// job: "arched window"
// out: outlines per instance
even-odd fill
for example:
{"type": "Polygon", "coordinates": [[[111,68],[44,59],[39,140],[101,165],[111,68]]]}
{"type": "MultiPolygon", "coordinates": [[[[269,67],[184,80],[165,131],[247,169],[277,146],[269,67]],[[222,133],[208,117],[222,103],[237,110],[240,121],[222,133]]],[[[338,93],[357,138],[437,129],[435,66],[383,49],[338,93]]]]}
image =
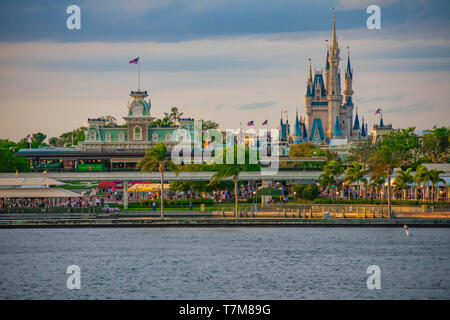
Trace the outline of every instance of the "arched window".
{"type": "Polygon", "coordinates": [[[154,142],[158,142],[158,132],[157,134],[156,132],[152,134],[152,141],[154,142]]]}
{"type": "Polygon", "coordinates": [[[119,141],[123,142],[124,140],[125,142],[125,134],[121,132],[120,134],[119,132],[119,141]]]}
{"type": "Polygon", "coordinates": [[[110,133],[106,133],[105,137],[105,141],[107,142],[111,142],[111,134],[110,133]]]}
{"type": "Polygon", "coordinates": [[[167,134],[166,132],[166,142],[171,142],[172,140],[172,135],[169,131],[167,134]]]}
{"type": "Polygon", "coordinates": [[[134,129],[134,140],[142,140],[142,130],[140,126],[136,126],[134,129]]]}
{"type": "Polygon", "coordinates": [[[93,130],[91,130],[89,136],[89,140],[92,141],[96,141],[96,132],[93,130]]]}

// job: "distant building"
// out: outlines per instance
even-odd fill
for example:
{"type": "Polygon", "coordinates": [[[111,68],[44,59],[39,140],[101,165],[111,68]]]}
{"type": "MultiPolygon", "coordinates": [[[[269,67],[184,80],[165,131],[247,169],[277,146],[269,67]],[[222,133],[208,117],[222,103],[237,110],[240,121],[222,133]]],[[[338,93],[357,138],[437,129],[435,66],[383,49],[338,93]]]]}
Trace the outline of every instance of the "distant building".
{"type": "Polygon", "coordinates": [[[105,120],[101,119],[88,119],[88,128],[85,141],[80,143],[80,147],[85,151],[94,150],[110,150],[134,152],[147,150],[155,144],[162,141],[170,147],[177,142],[172,136],[172,133],[179,128],[193,129],[194,119],[190,118],[185,118],[179,119],[173,126],[152,126],[152,122],[156,119],[151,116],[151,103],[150,99],[146,100],[148,96],[147,91],[131,91],[130,95],[133,99],[128,105],[128,115],[122,118],[127,122],[122,126],[105,126],[105,120]]]}
{"type": "Polygon", "coordinates": [[[375,124],[373,127],[372,134],[371,133],[372,142],[375,144],[378,140],[381,137],[387,133],[393,130],[392,125],[393,124],[384,124],[383,118],[382,115],[381,115],[379,124],[375,124]]]}

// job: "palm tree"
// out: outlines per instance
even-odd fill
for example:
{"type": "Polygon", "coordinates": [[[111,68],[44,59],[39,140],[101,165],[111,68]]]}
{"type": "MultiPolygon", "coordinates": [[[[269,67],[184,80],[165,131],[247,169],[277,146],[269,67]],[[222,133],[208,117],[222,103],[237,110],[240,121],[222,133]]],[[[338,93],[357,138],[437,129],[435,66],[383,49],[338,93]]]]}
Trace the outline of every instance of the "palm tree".
{"type": "Polygon", "coordinates": [[[320,183],[322,186],[326,186],[331,187],[335,184],[339,192],[340,188],[339,189],[340,182],[340,178],[344,172],[346,170],[340,161],[332,160],[330,160],[323,168],[323,172],[319,178],[320,178],[320,183]]]}
{"type": "Polygon", "coordinates": [[[161,198],[160,196],[161,204],[161,218],[164,218],[164,171],[169,170],[175,172],[176,175],[178,175],[179,170],[177,166],[167,156],[167,146],[163,143],[156,143],[154,147],[147,150],[145,155],[143,159],[137,164],[137,168],[144,172],[149,172],[160,171],[160,188],[161,198]]]}
{"type": "Polygon", "coordinates": [[[408,184],[412,183],[414,181],[413,177],[410,172],[412,171],[412,168],[408,168],[406,171],[402,170],[398,171],[397,175],[395,178],[394,184],[397,191],[403,191],[403,200],[406,200],[406,189],[408,188],[408,184]]]}
{"type": "Polygon", "coordinates": [[[444,173],[445,172],[441,170],[431,169],[433,170],[429,170],[429,175],[430,181],[432,185],[432,202],[434,202],[436,194],[435,193],[435,187],[439,182],[443,182],[445,185],[445,180],[441,178],[440,179],[440,174],[444,173]]]}
{"type": "Polygon", "coordinates": [[[223,164],[217,164],[215,168],[216,172],[211,179],[208,185],[214,184],[224,179],[231,177],[233,181],[234,185],[235,209],[235,217],[238,217],[238,191],[239,173],[242,171],[253,171],[260,170],[259,164],[249,164],[245,159],[249,159],[249,150],[241,146],[233,145],[235,146],[229,146],[226,148],[222,149],[223,155],[223,164]],[[234,155],[233,163],[226,163],[230,161],[225,161],[226,156],[228,148],[233,148],[234,153],[230,152],[234,155]],[[238,152],[244,152],[245,158],[244,164],[238,162],[238,152]]]}
{"type": "Polygon", "coordinates": [[[378,176],[376,175],[372,175],[370,179],[370,183],[369,185],[373,188],[375,188],[376,194],[377,192],[380,196],[380,200],[382,201],[381,190],[385,182],[386,177],[383,175],[378,176]]]}
{"type": "Polygon", "coordinates": [[[429,199],[429,184],[431,179],[430,172],[425,166],[421,165],[417,167],[415,177],[416,182],[422,184],[423,188],[423,195],[422,200],[424,201],[428,201],[429,199]]]}
{"type": "Polygon", "coordinates": [[[346,177],[344,178],[344,182],[351,183],[356,181],[357,183],[357,199],[359,199],[360,191],[360,182],[363,177],[365,173],[365,169],[356,161],[353,161],[351,166],[348,167],[346,173],[346,177]]]}
{"type": "Polygon", "coordinates": [[[391,175],[394,169],[401,166],[401,165],[410,163],[413,159],[414,153],[419,144],[417,135],[414,134],[414,128],[412,127],[407,129],[402,129],[399,131],[392,131],[382,136],[379,142],[377,142],[376,147],[369,158],[370,169],[374,174],[379,175],[386,173],[388,180],[388,218],[391,218],[391,175]]]}

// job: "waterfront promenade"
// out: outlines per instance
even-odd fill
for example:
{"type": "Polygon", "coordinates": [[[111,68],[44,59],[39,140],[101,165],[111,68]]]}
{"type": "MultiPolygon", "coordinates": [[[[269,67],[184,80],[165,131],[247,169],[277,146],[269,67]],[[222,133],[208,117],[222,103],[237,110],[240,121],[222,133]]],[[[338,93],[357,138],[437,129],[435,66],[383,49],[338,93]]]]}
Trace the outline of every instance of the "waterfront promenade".
{"type": "Polygon", "coordinates": [[[381,216],[363,216],[359,214],[329,215],[329,213],[308,215],[289,212],[258,212],[252,213],[243,211],[238,218],[234,217],[234,212],[193,212],[187,211],[165,212],[165,218],[161,219],[158,212],[145,211],[125,212],[106,214],[92,213],[73,213],[59,214],[29,213],[25,214],[15,213],[1,213],[0,218],[0,228],[67,228],[90,227],[275,227],[312,227],[316,226],[329,227],[401,227],[405,224],[416,227],[450,227],[450,213],[436,213],[426,215],[414,214],[404,215],[400,218],[389,219],[381,216]]]}

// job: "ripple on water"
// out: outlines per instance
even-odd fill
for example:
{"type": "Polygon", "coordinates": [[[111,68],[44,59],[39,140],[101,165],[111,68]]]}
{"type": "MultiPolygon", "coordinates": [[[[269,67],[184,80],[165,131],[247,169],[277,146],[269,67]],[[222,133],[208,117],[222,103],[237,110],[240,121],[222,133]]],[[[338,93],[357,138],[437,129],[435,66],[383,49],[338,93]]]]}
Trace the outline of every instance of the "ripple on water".
{"type": "Polygon", "coordinates": [[[126,228],[122,229],[0,229],[0,299],[424,299],[450,299],[450,229],[413,229],[414,237],[406,238],[402,229],[389,228],[180,228],[140,229],[126,228]],[[68,290],[66,269],[71,263],[81,267],[81,290],[68,290]],[[367,290],[367,267],[374,264],[381,267],[381,290],[367,290]]]}

